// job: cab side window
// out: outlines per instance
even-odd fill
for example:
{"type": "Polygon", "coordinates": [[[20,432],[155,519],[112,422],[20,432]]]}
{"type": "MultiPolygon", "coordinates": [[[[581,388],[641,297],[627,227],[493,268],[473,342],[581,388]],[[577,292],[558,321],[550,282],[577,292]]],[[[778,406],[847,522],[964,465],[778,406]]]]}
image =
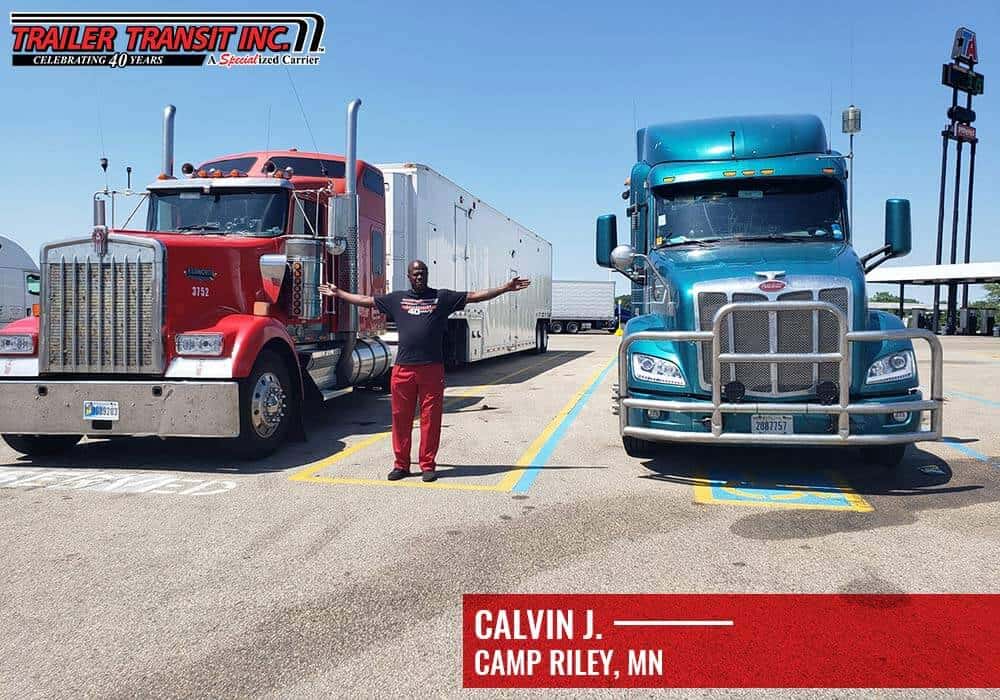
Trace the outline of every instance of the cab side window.
{"type": "Polygon", "coordinates": [[[316,202],[300,198],[296,198],[292,200],[293,211],[292,234],[297,235],[314,235],[314,228],[316,236],[320,234],[319,222],[317,220],[317,207],[316,202]]]}
{"type": "Polygon", "coordinates": [[[36,296],[40,296],[40,284],[41,280],[40,275],[33,273],[28,273],[25,278],[27,292],[31,295],[36,296]]]}

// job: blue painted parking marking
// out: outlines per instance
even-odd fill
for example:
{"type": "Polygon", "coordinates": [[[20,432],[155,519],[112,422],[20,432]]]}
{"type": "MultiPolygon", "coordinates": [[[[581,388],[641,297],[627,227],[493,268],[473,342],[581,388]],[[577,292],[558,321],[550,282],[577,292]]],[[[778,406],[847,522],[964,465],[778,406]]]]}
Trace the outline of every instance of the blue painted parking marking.
{"type": "Polygon", "coordinates": [[[993,408],[1000,408],[1000,402],[957,391],[948,391],[952,395],[967,400],[974,401],[993,408]]]}
{"type": "Polygon", "coordinates": [[[711,476],[703,478],[695,486],[695,501],[703,504],[753,506],[779,508],[870,512],[874,509],[867,501],[832,475],[812,474],[806,483],[793,479],[765,482],[747,475],[745,479],[711,476]]]}
{"type": "MultiPolygon", "coordinates": [[[[973,449],[953,438],[945,438],[941,441],[950,447],[979,461],[988,463],[992,463],[992,459],[988,456],[973,449]]],[[[998,466],[994,464],[993,466],[998,466]]]]}

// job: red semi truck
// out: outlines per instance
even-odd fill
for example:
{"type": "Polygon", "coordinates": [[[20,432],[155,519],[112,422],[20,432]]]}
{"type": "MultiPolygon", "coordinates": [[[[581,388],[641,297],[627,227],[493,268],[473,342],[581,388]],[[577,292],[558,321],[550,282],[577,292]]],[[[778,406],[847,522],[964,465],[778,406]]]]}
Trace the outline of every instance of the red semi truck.
{"type": "Polygon", "coordinates": [[[196,167],[186,163],[179,178],[173,168],[174,107],[164,111],[163,172],[146,191],[147,224],[144,230],[110,229],[106,224],[107,191],[94,195],[94,232],[88,237],[44,245],[41,257],[42,290],[39,316],[22,319],[5,327],[0,365],[0,433],[15,450],[35,456],[73,447],[82,436],[176,436],[230,438],[238,451],[248,456],[266,456],[288,437],[303,436],[302,405],[311,393],[328,399],[357,387],[384,385],[392,359],[391,349],[376,336],[385,330],[383,316],[319,296],[316,288],[323,280],[360,294],[381,294],[386,288],[384,184],[381,171],[355,157],[358,99],[348,106],[346,157],[289,150],[239,154],[213,160],[196,167]]]}

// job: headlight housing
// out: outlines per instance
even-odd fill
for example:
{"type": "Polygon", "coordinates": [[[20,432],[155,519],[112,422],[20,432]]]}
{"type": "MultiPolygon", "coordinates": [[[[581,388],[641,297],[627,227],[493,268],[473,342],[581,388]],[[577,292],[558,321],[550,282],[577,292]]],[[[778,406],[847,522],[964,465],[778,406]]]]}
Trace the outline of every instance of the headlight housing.
{"type": "Polygon", "coordinates": [[[685,386],[685,379],[678,365],[668,360],[639,353],[634,353],[631,360],[633,376],[638,380],[677,386],[685,386]]]}
{"type": "Polygon", "coordinates": [[[190,333],[177,335],[175,341],[175,348],[178,355],[193,356],[221,356],[223,349],[223,335],[219,333],[190,333]]]}
{"type": "Polygon", "coordinates": [[[25,334],[23,335],[0,335],[0,355],[33,355],[35,352],[35,341],[34,336],[25,334]]]}
{"type": "Polygon", "coordinates": [[[885,356],[875,361],[868,369],[866,383],[873,384],[910,379],[916,375],[916,368],[914,355],[912,351],[908,350],[885,356]]]}

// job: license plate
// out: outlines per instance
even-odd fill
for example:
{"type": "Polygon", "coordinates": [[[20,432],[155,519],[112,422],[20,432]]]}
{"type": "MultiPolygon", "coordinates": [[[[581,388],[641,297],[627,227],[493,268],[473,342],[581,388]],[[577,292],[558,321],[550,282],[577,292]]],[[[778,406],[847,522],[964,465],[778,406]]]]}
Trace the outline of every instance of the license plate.
{"type": "Polygon", "coordinates": [[[794,433],[793,424],[793,417],[790,415],[751,415],[751,434],[771,434],[788,435],[794,433]]]}
{"type": "Polygon", "coordinates": [[[120,416],[119,409],[119,403],[115,401],[84,401],[83,409],[84,415],[84,420],[99,420],[118,421],[120,416]]]}

